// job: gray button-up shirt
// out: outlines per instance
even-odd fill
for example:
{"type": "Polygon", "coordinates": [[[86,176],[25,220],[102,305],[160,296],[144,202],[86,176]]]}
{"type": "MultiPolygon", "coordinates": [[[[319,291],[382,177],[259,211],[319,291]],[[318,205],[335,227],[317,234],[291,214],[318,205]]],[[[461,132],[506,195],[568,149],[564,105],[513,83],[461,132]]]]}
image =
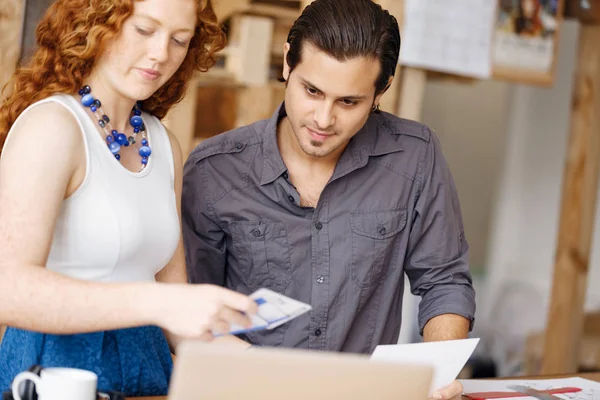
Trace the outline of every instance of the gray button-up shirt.
{"type": "Polygon", "coordinates": [[[251,332],[244,338],[257,345],[294,347],[319,350],[371,353],[376,345],[396,343],[399,335],[405,272],[409,278],[412,293],[422,296],[418,319],[420,330],[432,317],[448,313],[459,314],[473,321],[475,309],[474,292],[468,264],[468,246],[464,237],[462,219],[454,183],[436,137],[426,126],[385,113],[374,113],[345,149],[315,208],[301,207],[299,194],[290,181],[277,144],[277,123],[286,111],[283,104],[272,117],[206,140],[193,151],[185,165],[182,206],[184,239],[190,282],[218,284],[246,294],[265,287],[312,305],[312,311],[271,331],[251,332]]]}

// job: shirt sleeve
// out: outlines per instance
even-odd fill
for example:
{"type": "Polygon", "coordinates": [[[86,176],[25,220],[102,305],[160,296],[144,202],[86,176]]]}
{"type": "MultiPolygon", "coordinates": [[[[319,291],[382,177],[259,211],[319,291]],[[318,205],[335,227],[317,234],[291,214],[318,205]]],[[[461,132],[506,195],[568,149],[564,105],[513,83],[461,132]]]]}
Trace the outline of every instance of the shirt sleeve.
{"type": "Polygon", "coordinates": [[[468,244],[465,238],[461,212],[454,182],[446,161],[443,156],[439,142],[435,134],[431,133],[430,139],[421,161],[420,173],[417,179],[418,191],[405,264],[405,270],[410,281],[411,292],[422,297],[419,307],[418,320],[421,335],[426,324],[431,318],[444,314],[458,314],[471,321],[470,330],[473,326],[475,310],[475,294],[468,262],[468,244]]]}
{"type": "Polygon", "coordinates": [[[208,196],[208,192],[201,162],[195,162],[191,157],[186,164],[184,170],[182,196],[182,231],[185,248],[187,270],[190,283],[205,283],[225,286],[226,250],[226,244],[225,235],[216,220],[213,209],[208,196]]]}

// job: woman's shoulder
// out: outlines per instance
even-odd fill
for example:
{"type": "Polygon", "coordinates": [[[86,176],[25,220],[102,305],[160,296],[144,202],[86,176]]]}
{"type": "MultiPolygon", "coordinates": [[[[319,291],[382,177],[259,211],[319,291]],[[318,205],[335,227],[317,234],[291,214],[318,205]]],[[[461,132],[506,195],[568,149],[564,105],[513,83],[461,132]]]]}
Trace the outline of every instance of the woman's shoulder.
{"type": "Polygon", "coordinates": [[[44,140],[44,137],[65,140],[71,138],[74,140],[79,140],[79,124],[76,116],[64,98],[59,95],[49,97],[36,102],[27,107],[16,120],[11,129],[19,131],[19,135],[35,135],[40,137],[40,140],[44,140]]]}
{"type": "Polygon", "coordinates": [[[52,162],[52,169],[45,171],[52,171],[53,174],[58,175],[58,170],[67,171],[73,171],[81,160],[76,155],[81,153],[83,143],[77,118],[69,109],[59,102],[42,100],[31,105],[22,112],[11,128],[2,151],[2,158],[13,163],[8,165],[21,166],[22,160],[28,160],[29,165],[35,165],[39,162],[52,162]],[[26,157],[22,156],[26,152],[26,157]]]}
{"type": "Polygon", "coordinates": [[[48,129],[52,127],[50,126],[66,124],[77,126],[77,119],[72,109],[67,104],[64,97],[52,96],[36,102],[30,105],[23,113],[23,118],[33,119],[45,122],[55,121],[54,123],[46,125],[48,129]]]}

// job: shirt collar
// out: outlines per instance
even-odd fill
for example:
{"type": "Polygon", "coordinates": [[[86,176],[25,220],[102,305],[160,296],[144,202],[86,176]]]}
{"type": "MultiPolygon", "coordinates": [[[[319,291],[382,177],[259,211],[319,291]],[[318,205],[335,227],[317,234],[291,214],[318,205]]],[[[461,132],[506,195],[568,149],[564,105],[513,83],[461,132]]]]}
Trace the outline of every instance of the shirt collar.
{"type": "Polygon", "coordinates": [[[264,132],[263,143],[263,156],[264,158],[261,185],[272,183],[287,170],[280,153],[277,140],[277,129],[279,121],[286,115],[285,104],[281,103],[268,122],[264,132]]]}

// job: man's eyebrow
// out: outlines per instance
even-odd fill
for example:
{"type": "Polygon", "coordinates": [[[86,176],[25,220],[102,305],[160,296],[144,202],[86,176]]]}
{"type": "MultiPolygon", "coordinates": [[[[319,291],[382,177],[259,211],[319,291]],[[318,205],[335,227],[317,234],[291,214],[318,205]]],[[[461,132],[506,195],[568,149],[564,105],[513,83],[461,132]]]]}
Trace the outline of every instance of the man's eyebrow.
{"type": "MultiPolygon", "coordinates": [[[[340,96],[339,98],[343,99],[354,100],[362,100],[368,97],[364,95],[349,95],[347,96],[340,96]]],[[[310,87],[316,90],[321,93],[325,93],[315,85],[303,78],[301,76],[300,79],[305,85],[310,87]]]]}

